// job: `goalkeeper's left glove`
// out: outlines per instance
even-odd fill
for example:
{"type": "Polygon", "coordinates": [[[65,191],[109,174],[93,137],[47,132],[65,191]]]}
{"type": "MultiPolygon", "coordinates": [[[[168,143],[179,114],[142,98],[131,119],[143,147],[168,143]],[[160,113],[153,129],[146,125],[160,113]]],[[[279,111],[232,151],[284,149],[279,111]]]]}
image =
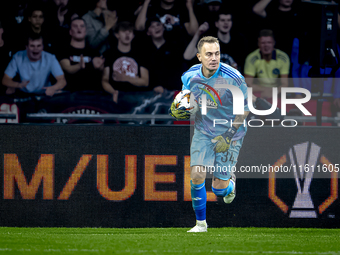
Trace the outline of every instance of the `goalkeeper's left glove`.
{"type": "Polygon", "coordinates": [[[190,118],[190,112],[187,111],[180,108],[177,109],[175,106],[175,102],[172,102],[171,107],[169,110],[169,114],[177,119],[182,119],[186,120],[190,118]]]}
{"type": "Polygon", "coordinates": [[[211,140],[213,143],[217,143],[216,144],[214,148],[214,151],[217,153],[225,152],[229,149],[231,141],[237,130],[238,129],[233,126],[232,126],[224,133],[218,136],[217,136],[211,140]]]}

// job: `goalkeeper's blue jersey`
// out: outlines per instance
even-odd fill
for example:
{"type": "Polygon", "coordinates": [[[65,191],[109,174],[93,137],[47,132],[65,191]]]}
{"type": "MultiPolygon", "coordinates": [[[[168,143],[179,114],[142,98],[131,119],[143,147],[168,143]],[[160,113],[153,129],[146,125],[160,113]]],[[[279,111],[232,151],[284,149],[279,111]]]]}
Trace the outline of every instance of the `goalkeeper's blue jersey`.
{"type": "MultiPolygon", "coordinates": [[[[237,70],[230,66],[223,63],[220,63],[219,67],[212,77],[208,78],[204,77],[202,71],[202,64],[198,64],[191,67],[188,71],[183,74],[181,78],[183,85],[182,90],[186,89],[191,91],[191,95],[194,95],[198,103],[199,107],[202,108],[202,95],[206,93],[206,99],[207,111],[206,115],[202,115],[201,109],[195,114],[195,129],[212,138],[225,132],[231,125],[231,121],[234,121],[235,117],[233,113],[233,100],[240,100],[244,100],[244,111],[249,111],[247,93],[247,86],[243,77],[237,70]],[[216,88],[217,84],[226,84],[235,86],[241,90],[243,95],[243,99],[239,97],[233,98],[231,91],[225,88],[216,88]]],[[[247,122],[241,124],[232,140],[240,139],[246,134],[247,128],[247,122]]]]}

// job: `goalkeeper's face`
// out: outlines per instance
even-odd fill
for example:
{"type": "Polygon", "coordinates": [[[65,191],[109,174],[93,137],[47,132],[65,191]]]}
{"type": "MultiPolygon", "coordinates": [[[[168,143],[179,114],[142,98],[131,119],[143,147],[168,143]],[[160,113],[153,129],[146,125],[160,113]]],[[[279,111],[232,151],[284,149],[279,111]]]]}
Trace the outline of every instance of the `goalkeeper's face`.
{"type": "Polygon", "coordinates": [[[201,52],[197,53],[197,56],[199,60],[202,64],[204,68],[210,71],[215,71],[218,69],[220,61],[220,47],[218,43],[204,43],[204,44],[201,49],[201,52]]]}

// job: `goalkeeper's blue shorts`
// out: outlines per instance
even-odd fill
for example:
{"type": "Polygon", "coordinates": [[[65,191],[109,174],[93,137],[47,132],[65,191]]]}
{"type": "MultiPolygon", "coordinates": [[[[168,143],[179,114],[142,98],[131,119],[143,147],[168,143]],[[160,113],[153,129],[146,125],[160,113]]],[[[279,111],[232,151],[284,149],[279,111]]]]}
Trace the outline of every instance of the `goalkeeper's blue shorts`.
{"type": "Polygon", "coordinates": [[[236,165],[240,149],[241,149],[244,138],[231,142],[229,150],[226,152],[221,153],[217,153],[213,150],[216,144],[211,142],[211,138],[205,135],[200,132],[195,130],[192,140],[190,152],[191,158],[190,166],[204,166],[204,169],[207,173],[207,177],[212,176],[212,175],[222,180],[227,180],[231,178],[231,173],[236,171],[236,165]]]}

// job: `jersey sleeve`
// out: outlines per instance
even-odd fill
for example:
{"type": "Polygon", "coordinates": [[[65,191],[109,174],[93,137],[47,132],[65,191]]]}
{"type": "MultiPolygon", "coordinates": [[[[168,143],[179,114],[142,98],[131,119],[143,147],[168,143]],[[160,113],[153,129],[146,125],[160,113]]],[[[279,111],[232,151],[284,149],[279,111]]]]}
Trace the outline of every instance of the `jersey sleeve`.
{"type": "Polygon", "coordinates": [[[283,75],[287,75],[289,74],[290,66],[290,62],[289,58],[287,54],[284,54],[283,58],[280,58],[281,62],[281,67],[280,74],[283,75]]]}
{"type": "Polygon", "coordinates": [[[16,56],[15,55],[9,63],[4,73],[8,75],[10,78],[14,78],[18,72],[18,68],[16,56]]]}
{"type": "Polygon", "coordinates": [[[252,61],[252,55],[250,55],[252,54],[248,55],[245,62],[244,73],[244,74],[249,75],[255,77],[256,75],[256,71],[255,66],[252,62],[251,59],[252,61]]]}
{"type": "Polygon", "coordinates": [[[240,87],[241,91],[242,91],[244,98],[244,111],[250,111],[248,105],[248,100],[251,100],[251,98],[248,98],[248,89],[247,85],[243,76],[242,77],[242,83],[240,87]]]}
{"type": "Polygon", "coordinates": [[[239,88],[242,92],[244,99],[244,111],[249,111],[248,102],[248,88],[244,77],[239,71],[232,69],[234,72],[237,78],[235,80],[235,85],[239,87],[239,88]]]}
{"type": "Polygon", "coordinates": [[[190,80],[188,76],[189,75],[183,74],[181,78],[182,84],[183,84],[182,86],[182,90],[190,90],[189,80],[190,82],[190,80]]]}
{"type": "Polygon", "coordinates": [[[223,74],[223,77],[227,79],[233,79],[232,84],[237,87],[242,91],[244,102],[244,111],[249,111],[248,102],[248,88],[243,75],[237,70],[231,67],[227,67],[229,66],[225,67],[230,69],[229,70],[228,72],[223,74]]]}
{"type": "Polygon", "coordinates": [[[197,64],[197,65],[192,66],[189,70],[182,74],[181,78],[182,82],[182,90],[186,90],[184,89],[190,90],[190,82],[191,78],[193,78],[199,71],[201,67],[201,64],[197,64]]]}

